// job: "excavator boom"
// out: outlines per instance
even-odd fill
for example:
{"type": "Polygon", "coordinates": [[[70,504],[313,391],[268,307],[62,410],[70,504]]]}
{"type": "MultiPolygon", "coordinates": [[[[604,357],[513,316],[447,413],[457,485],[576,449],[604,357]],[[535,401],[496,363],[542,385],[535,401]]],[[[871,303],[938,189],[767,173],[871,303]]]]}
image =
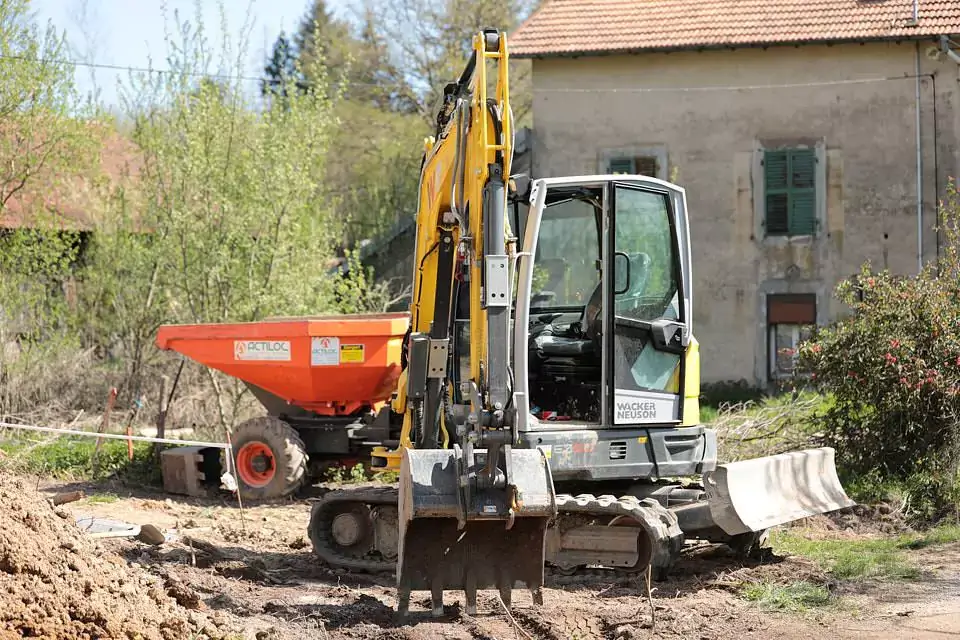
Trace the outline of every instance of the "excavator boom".
{"type": "Polygon", "coordinates": [[[400,615],[406,614],[411,590],[431,590],[434,611],[442,611],[443,589],[464,589],[469,610],[475,610],[477,589],[497,588],[508,605],[515,582],[524,582],[538,600],[544,572],[545,535],[548,521],[556,515],[556,500],[546,457],[537,449],[517,449],[517,410],[512,398],[511,361],[512,256],[508,254],[507,183],[514,148],[508,90],[508,57],[505,35],[488,29],[474,36],[472,56],[459,80],[446,87],[435,140],[428,141],[421,176],[414,285],[403,396],[395,406],[405,415],[401,437],[397,582],[400,615]],[[497,71],[488,83],[488,64],[497,71]],[[468,369],[459,365],[468,355],[468,369]]]}

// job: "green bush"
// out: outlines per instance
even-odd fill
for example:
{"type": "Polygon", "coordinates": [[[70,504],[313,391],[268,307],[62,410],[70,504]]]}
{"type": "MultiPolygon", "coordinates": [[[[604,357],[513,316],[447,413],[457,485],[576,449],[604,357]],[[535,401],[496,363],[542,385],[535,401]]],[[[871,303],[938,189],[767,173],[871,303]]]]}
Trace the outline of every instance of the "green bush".
{"type": "Polygon", "coordinates": [[[941,216],[946,246],[939,263],[927,265],[919,275],[899,278],[886,271],[873,274],[865,264],[855,282],[846,281],[837,286],[837,296],[852,312],[829,327],[822,328],[798,350],[798,368],[811,374],[814,385],[834,397],[834,404],[820,417],[825,443],[836,448],[839,465],[847,478],[868,477],[896,480],[912,495],[925,500],[924,514],[934,516],[956,502],[958,492],[957,471],[960,458],[960,282],[956,277],[960,266],[957,222],[960,215],[960,197],[951,183],[941,216]]]}
{"type": "Polygon", "coordinates": [[[68,481],[89,481],[102,480],[112,476],[119,480],[137,485],[161,486],[162,482],[159,465],[155,461],[152,444],[143,442],[134,442],[134,459],[129,461],[126,441],[116,439],[104,439],[99,455],[95,455],[96,442],[93,438],[64,436],[45,441],[11,440],[0,442],[0,451],[4,452],[4,459],[12,470],[68,481]]]}

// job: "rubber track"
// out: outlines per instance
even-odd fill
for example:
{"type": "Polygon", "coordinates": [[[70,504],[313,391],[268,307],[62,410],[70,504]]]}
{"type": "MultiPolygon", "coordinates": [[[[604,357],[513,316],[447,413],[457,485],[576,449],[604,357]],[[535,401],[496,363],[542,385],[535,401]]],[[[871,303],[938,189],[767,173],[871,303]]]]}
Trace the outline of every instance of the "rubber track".
{"type": "MultiPolygon", "coordinates": [[[[662,575],[672,566],[682,549],[684,537],[675,515],[653,499],[639,499],[633,496],[614,497],[609,495],[595,496],[591,494],[558,494],[556,500],[562,524],[562,514],[597,516],[602,517],[626,516],[641,522],[654,542],[654,552],[651,562],[655,573],[662,575]]],[[[313,505],[309,527],[309,534],[315,553],[330,565],[338,568],[371,572],[395,572],[396,562],[376,559],[372,554],[362,557],[351,556],[335,551],[330,536],[330,509],[338,504],[359,502],[368,506],[388,505],[396,507],[399,489],[392,487],[375,487],[371,488],[353,488],[330,491],[313,505]]],[[[621,568],[612,568],[619,573],[628,573],[621,568]]]]}
{"type": "Polygon", "coordinates": [[[655,574],[664,575],[673,565],[682,550],[684,539],[676,515],[651,498],[641,499],[634,496],[625,496],[617,497],[610,495],[595,496],[591,494],[580,494],[576,496],[568,494],[558,494],[556,499],[558,510],[561,515],[566,513],[607,517],[625,516],[642,523],[653,543],[653,552],[651,563],[655,574]]]}
{"type": "Polygon", "coordinates": [[[398,505],[399,489],[392,487],[375,487],[371,488],[351,488],[332,491],[324,495],[312,508],[308,531],[315,553],[330,565],[337,568],[367,572],[396,572],[396,561],[377,560],[371,553],[363,557],[356,557],[338,552],[330,535],[331,521],[330,512],[331,508],[344,503],[359,503],[369,506],[389,505],[394,507],[398,505]]]}

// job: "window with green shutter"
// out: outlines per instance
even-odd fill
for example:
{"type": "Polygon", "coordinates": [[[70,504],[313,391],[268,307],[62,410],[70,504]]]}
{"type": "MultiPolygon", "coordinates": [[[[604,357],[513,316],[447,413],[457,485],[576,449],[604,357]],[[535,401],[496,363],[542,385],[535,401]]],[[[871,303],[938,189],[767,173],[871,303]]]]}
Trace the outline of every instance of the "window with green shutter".
{"type": "Polygon", "coordinates": [[[816,157],[814,149],[785,149],[765,151],[764,156],[765,214],[765,223],[766,235],[813,235],[816,230],[816,157]]]}
{"type": "Polygon", "coordinates": [[[647,156],[639,156],[637,157],[616,157],[609,160],[607,168],[607,172],[611,174],[632,174],[644,175],[657,178],[659,165],[657,157],[647,156]]]}
{"type": "Polygon", "coordinates": [[[634,174],[635,172],[634,158],[624,157],[619,158],[614,158],[609,161],[608,168],[608,172],[611,174],[634,174]]]}

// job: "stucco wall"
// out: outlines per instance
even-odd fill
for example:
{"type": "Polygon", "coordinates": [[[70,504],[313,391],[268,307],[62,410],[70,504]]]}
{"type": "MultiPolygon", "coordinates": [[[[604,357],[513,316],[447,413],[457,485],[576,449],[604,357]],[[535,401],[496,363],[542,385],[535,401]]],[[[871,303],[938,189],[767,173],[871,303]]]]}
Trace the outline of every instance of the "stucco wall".
{"type": "MultiPolygon", "coordinates": [[[[534,60],[533,70],[534,98],[534,173],[537,177],[595,173],[603,169],[599,160],[612,149],[661,148],[677,181],[688,189],[694,264],[694,331],[701,343],[704,382],[744,379],[762,385],[767,379],[765,292],[817,293],[819,323],[833,317],[840,310],[831,293],[836,282],[857,272],[862,261],[903,274],[917,273],[918,255],[915,44],[879,44],[820,46],[534,60]],[[804,142],[817,146],[821,164],[821,229],[813,239],[763,239],[755,182],[762,178],[759,148],[782,142],[804,142]],[[820,83],[827,81],[851,81],[844,84],[764,88],[757,85],[820,83]],[[729,86],[750,88],[698,91],[676,89],[729,86]],[[880,82],[864,81],[878,78],[897,78],[880,82]]],[[[959,160],[958,65],[943,57],[937,62],[924,55],[928,44],[920,44],[921,73],[936,72],[937,158],[941,194],[948,175],[957,177],[959,160]]],[[[933,82],[925,77],[920,86],[924,208],[922,221],[925,258],[935,256],[935,225],[933,82]]]]}

